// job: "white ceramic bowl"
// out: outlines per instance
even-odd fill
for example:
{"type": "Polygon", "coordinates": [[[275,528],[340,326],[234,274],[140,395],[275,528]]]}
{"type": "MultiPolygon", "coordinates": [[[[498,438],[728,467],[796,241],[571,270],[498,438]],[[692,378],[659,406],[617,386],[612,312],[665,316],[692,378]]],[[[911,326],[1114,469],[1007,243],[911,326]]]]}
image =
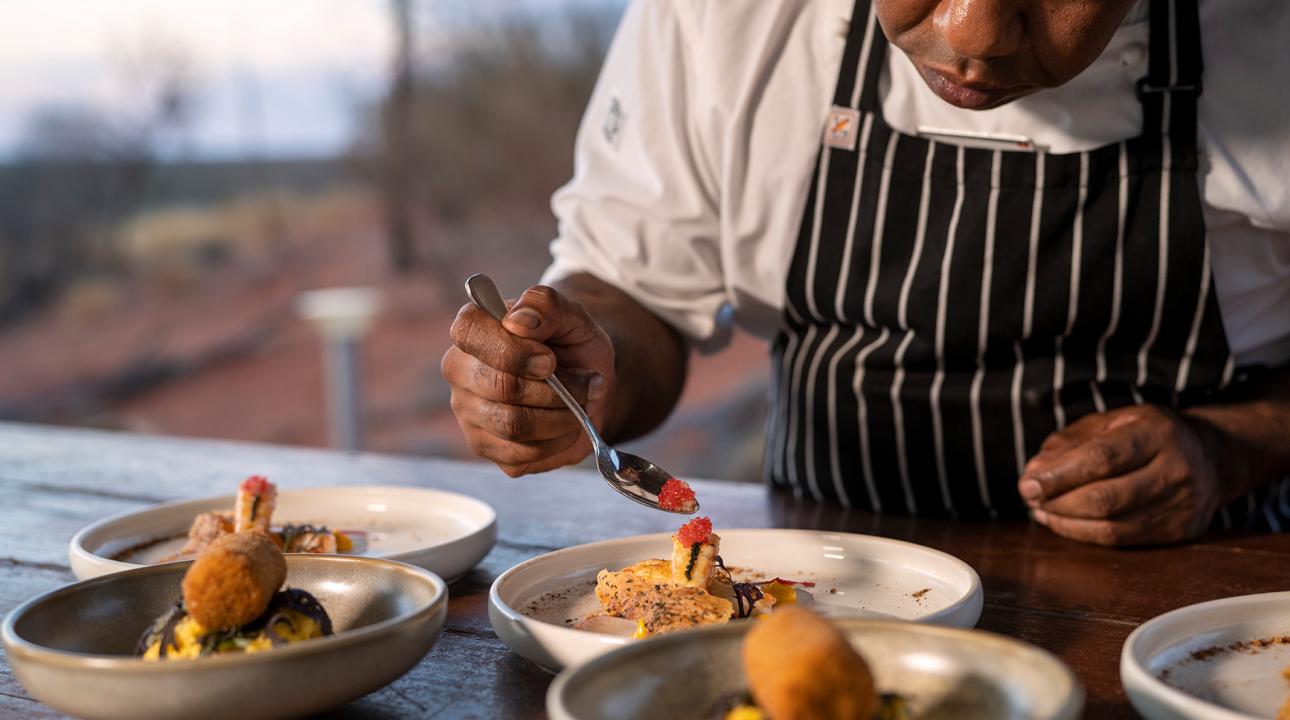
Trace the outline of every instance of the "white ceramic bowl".
{"type": "MultiPolygon", "coordinates": [[[[982,610],[983,594],[979,576],[969,565],[950,555],[912,543],[864,535],[803,530],[753,529],[717,531],[721,539],[720,553],[727,565],[794,580],[811,580],[818,584],[811,590],[817,611],[832,617],[850,616],[912,621],[966,628],[975,626],[982,610]]],[[[671,552],[670,534],[662,533],[599,542],[560,550],[523,562],[500,575],[490,589],[489,614],[494,631],[515,652],[552,672],[579,663],[632,641],[625,636],[574,629],[554,617],[543,621],[519,611],[542,594],[580,583],[593,583],[600,569],[618,569],[647,558],[668,557],[671,552]]]]}
{"type": "Polygon", "coordinates": [[[1290,684],[1281,672],[1290,665],[1290,591],[1228,598],[1185,607],[1152,619],[1132,632],[1123,646],[1120,667],[1124,689],[1135,709],[1149,720],[1253,720],[1276,717],[1277,710],[1290,699],[1290,684]],[[1262,647],[1247,647],[1252,642],[1281,638],[1262,647]],[[1226,649],[1236,643],[1240,649],[1226,649]]]}
{"type": "MultiPolygon", "coordinates": [[[[422,488],[386,486],[339,486],[281,490],[274,514],[274,522],[310,522],[336,529],[355,529],[369,532],[369,548],[365,555],[400,561],[430,570],[452,583],[485,557],[497,539],[497,514],[487,503],[456,493],[422,488]]],[[[112,559],[123,551],[158,540],[148,551],[158,557],[178,551],[194,517],[201,512],[233,509],[234,496],[230,495],[166,503],[109,517],[83,528],[70,540],[69,560],[73,572],[80,580],[147,565],[143,563],[112,559]]]]}
{"type": "MultiPolygon", "coordinates": [[[[1059,660],[1043,650],[1014,639],[990,633],[917,624],[854,619],[834,621],[869,664],[878,690],[903,696],[915,717],[984,720],[1073,720],[1081,714],[1084,692],[1074,674],[1059,660]]],[[[736,623],[674,634],[622,647],[561,673],[548,690],[546,707],[553,720],[653,720],[657,718],[704,718],[719,700],[747,689],[741,661],[741,645],[749,623],[736,623]]]]}
{"type": "Polygon", "coordinates": [[[242,720],[269,720],[307,715],[350,701],[394,681],[417,663],[429,651],[445,622],[448,596],[446,584],[430,572],[401,563],[359,556],[287,555],[287,586],[304,589],[315,595],[331,617],[336,634],[258,653],[158,662],[145,661],[132,654],[139,635],[181,597],[180,585],[189,562],[170,563],[114,573],[56,589],[22,604],[6,617],[0,635],[15,677],[33,697],[62,712],[94,720],[163,720],[169,718],[238,718],[242,720]]]}

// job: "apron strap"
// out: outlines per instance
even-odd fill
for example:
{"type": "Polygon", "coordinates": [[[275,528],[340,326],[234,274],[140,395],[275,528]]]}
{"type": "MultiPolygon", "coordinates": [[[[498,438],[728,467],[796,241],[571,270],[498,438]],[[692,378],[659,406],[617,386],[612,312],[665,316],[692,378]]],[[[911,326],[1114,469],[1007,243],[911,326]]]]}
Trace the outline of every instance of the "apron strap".
{"type": "Polygon", "coordinates": [[[888,42],[872,9],[870,0],[856,0],[851,27],[851,34],[858,37],[856,61],[860,66],[852,70],[853,75],[858,73],[860,85],[854,89],[852,97],[847,99],[845,104],[881,118],[881,103],[878,91],[880,75],[886,60],[888,42]]]}
{"type": "Polygon", "coordinates": [[[860,71],[862,54],[867,56],[866,35],[871,39],[875,28],[878,35],[882,34],[870,9],[869,0],[857,0],[848,27],[847,35],[833,100],[833,106],[857,108],[857,91],[866,84],[861,78],[861,85],[857,87],[857,75],[860,71]]]}
{"type": "Polygon", "coordinates": [[[1194,152],[1196,145],[1197,123],[1197,101],[1202,91],[1202,75],[1203,65],[1197,0],[1150,0],[1148,75],[1137,82],[1137,93],[1143,108],[1143,137],[1157,137],[1168,135],[1175,149],[1194,152]]]}

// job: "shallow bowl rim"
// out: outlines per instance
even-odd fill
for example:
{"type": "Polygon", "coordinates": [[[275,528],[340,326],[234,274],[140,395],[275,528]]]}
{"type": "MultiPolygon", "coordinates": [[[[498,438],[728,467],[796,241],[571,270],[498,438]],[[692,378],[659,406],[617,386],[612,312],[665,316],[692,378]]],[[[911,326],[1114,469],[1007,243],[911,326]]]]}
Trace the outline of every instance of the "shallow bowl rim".
{"type": "Polygon", "coordinates": [[[135,576],[181,574],[192,561],[182,561],[135,568],[79,581],[50,590],[22,603],[8,613],[0,629],[0,639],[8,656],[67,669],[92,669],[112,672],[162,674],[174,672],[190,673],[278,662],[288,659],[327,654],[364,643],[389,633],[402,626],[432,617],[447,603],[448,589],[443,579],[428,570],[394,560],[359,556],[290,554],[285,557],[288,565],[324,565],[359,564],[374,571],[402,575],[433,590],[434,594],[428,601],[404,613],[358,628],[339,632],[329,637],[317,638],[276,648],[271,652],[229,654],[200,658],[198,662],[151,662],[135,656],[84,653],[50,648],[23,637],[16,630],[17,623],[35,608],[60,596],[92,589],[93,585],[119,582],[135,576]]]}
{"type": "MultiPolygon", "coordinates": [[[[912,633],[923,636],[946,636],[954,638],[971,638],[972,642],[1023,649],[1048,663],[1062,674],[1070,691],[1050,718],[1077,718],[1083,709],[1086,691],[1080,679],[1066,663],[1048,650],[1020,639],[986,630],[961,628],[896,620],[883,620],[851,617],[833,619],[829,621],[845,633],[866,630],[912,633]]],[[[602,666],[636,654],[665,650],[668,646],[702,642],[707,636],[741,635],[749,631],[751,625],[741,623],[703,627],[648,639],[642,642],[625,645],[568,668],[557,675],[547,692],[547,711],[554,717],[573,717],[563,701],[568,687],[585,676],[596,671],[602,666]]]]}
{"type": "MultiPolygon", "coordinates": [[[[77,531],[69,541],[68,550],[71,559],[107,568],[114,572],[162,565],[184,561],[171,561],[147,565],[120,560],[102,555],[85,545],[86,538],[110,526],[132,517],[156,511],[163,511],[191,504],[197,508],[218,501],[226,501],[230,508],[237,494],[215,494],[196,498],[180,498],[122,511],[88,524],[77,531]]],[[[490,504],[472,496],[448,490],[400,485],[324,485],[304,487],[287,487],[280,489],[278,495],[315,494],[320,491],[336,491],[426,492],[453,496],[457,500],[466,502],[482,513],[479,526],[464,535],[428,545],[381,556],[357,555],[349,556],[398,561],[460,542],[480,534],[495,533],[498,521],[497,511],[490,504]]]]}
{"type": "MultiPolygon", "coordinates": [[[[953,555],[929,546],[898,539],[852,532],[803,529],[749,527],[724,529],[721,534],[725,536],[732,533],[761,532],[789,533],[802,536],[827,534],[852,536],[881,544],[898,546],[914,550],[924,551],[966,571],[969,581],[967,588],[959,598],[937,611],[908,622],[933,625],[972,604],[982,592],[982,582],[978,573],[969,563],[953,555]]],[[[581,552],[590,552],[603,547],[628,541],[639,542],[667,541],[673,533],[663,532],[602,540],[559,549],[539,555],[512,566],[497,577],[489,588],[489,603],[512,623],[535,622],[562,632],[586,635],[588,631],[550,623],[525,615],[501,598],[501,589],[511,581],[513,577],[540,562],[548,561],[553,557],[581,552]]],[[[618,646],[626,645],[628,638],[597,633],[592,634],[606,639],[606,643],[618,646]]]]}

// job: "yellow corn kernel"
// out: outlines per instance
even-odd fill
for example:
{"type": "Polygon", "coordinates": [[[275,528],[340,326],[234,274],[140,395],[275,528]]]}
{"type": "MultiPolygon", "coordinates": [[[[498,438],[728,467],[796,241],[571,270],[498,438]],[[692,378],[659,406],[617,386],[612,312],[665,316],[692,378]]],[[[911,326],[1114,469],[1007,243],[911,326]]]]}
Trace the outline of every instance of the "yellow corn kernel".
{"type": "Polygon", "coordinates": [[[631,637],[634,639],[642,639],[648,636],[649,632],[646,628],[645,624],[643,620],[638,620],[637,626],[631,637]]]}

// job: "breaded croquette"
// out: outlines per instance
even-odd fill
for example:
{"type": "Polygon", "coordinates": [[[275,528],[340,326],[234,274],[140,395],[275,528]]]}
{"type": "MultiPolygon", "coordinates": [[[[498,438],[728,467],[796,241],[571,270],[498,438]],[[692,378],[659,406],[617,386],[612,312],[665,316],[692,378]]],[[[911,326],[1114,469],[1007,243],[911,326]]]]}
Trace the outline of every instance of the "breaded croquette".
{"type": "Polygon", "coordinates": [[[227,535],[219,538],[199,554],[185,575],[182,586],[184,605],[188,613],[205,628],[222,629],[239,627],[260,615],[286,578],[286,563],[281,551],[271,535],[258,529],[227,535]]]}
{"type": "Polygon", "coordinates": [[[872,675],[867,665],[842,634],[824,619],[805,609],[787,605],[760,621],[748,631],[743,647],[743,664],[752,697],[770,720],[873,720],[880,704],[872,675]]]}

